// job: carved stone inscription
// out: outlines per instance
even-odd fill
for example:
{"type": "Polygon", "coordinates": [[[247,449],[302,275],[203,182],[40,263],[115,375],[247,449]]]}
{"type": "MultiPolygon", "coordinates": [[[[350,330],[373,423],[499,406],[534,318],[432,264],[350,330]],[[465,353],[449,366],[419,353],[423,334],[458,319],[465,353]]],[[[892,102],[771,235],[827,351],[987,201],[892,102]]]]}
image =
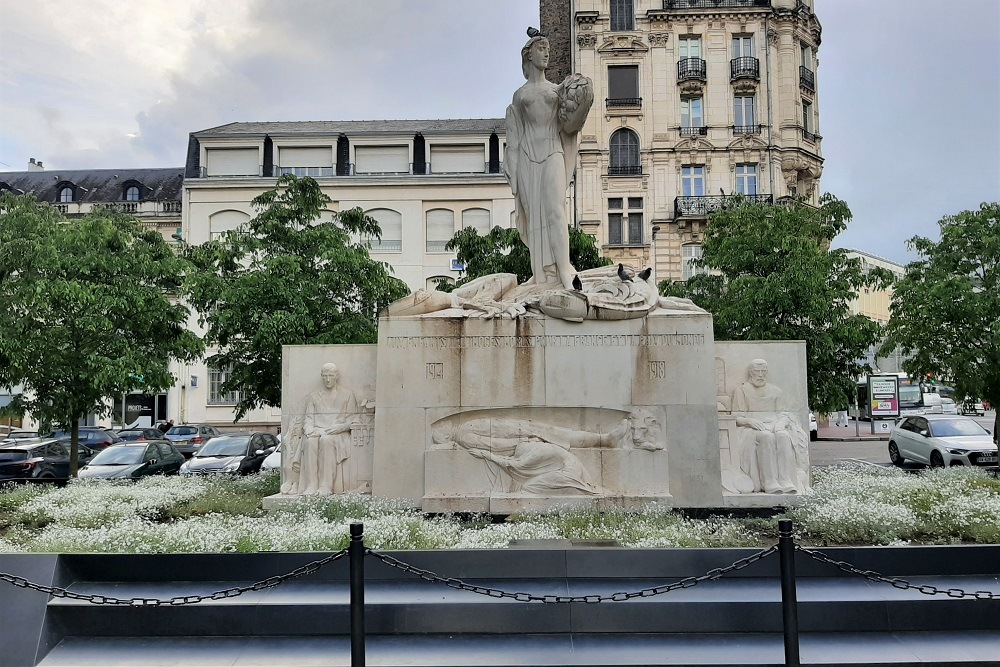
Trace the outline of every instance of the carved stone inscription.
{"type": "Polygon", "coordinates": [[[414,348],[437,349],[472,348],[526,348],[549,347],[647,347],[704,346],[706,342],[704,334],[674,334],[568,335],[492,336],[462,336],[442,337],[434,336],[390,337],[386,338],[386,346],[390,348],[414,348]]]}

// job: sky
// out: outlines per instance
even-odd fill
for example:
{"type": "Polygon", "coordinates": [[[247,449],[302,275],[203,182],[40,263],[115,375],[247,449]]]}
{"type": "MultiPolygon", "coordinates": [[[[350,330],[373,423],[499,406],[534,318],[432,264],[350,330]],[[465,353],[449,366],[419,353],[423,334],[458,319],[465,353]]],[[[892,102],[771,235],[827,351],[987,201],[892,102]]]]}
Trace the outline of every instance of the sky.
{"type": "MultiPolygon", "coordinates": [[[[394,119],[502,117],[512,92],[522,83],[518,54],[528,25],[538,26],[538,0],[165,0],[125,2],[118,0],[0,0],[0,171],[25,170],[30,157],[43,161],[47,170],[182,166],[189,133],[236,121],[394,119]]],[[[905,244],[914,234],[936,238],[939,218],[1000,199],[1000,0],[816,0],[815,11],[824,28],[817,75],[819,128],[825,165],[820,188],[848,202],[855,219],[833,245],[858,249],[902,263],[915,258],[905,244]]]]}

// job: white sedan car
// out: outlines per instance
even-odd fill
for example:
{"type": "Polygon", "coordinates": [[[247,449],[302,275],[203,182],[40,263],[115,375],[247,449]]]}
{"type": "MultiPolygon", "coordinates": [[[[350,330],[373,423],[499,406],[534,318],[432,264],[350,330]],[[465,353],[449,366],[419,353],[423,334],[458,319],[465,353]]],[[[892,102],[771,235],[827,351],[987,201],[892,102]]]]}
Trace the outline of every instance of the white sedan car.
{"type": "Polygon", "coordinates": [[[959,465],[998,466],[998,450],[990,432],[968,417],[945,415],[914,415],[901,419],[891,431],[888,449],[891,462],[900,466],[905,459],[935,467],[959,465]]]}
{"type": "Polygon", "coordinates": [[[275,450],[264,459],[261,468],[262,471],[277,470],[281,468],[281,452],[282,446],[280,443],[275,450]]]}

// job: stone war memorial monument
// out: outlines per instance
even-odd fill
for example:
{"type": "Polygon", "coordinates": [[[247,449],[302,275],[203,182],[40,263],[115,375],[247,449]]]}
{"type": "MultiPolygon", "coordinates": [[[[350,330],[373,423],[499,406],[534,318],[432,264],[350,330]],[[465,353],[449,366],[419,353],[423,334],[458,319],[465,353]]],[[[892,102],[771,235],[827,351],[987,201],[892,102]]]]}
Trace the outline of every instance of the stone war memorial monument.
{"type": "Polygon", "coordinates": [[[526,83],[516,91],[506,113],[507,148],[503,167],[514,195],[516,226],[530,253],[532,277],[520,285],[513,274],[495,274],[474,279],[450,293],[422,289],[391,305],[380,317],[377,345],[296,346],[283,348],[283,442],[281,495],[266,499],[265,506],[302,496],[355,492],[405,499],[426,512],[486,512],[496,514],[544,510],[570,504],[594,507],[756,507],[786,504],[810,490],[804,342],[714,342],[712,315],[687,300],[659,296],[649,272],[622,265],[579,272],[570,264],[566,197],[575,170],[580,132],[594,100],[591,80],[573,74],[558,85],[545,80],[549,46],[546,37],[533,30],[520,55],[526,83]]]}

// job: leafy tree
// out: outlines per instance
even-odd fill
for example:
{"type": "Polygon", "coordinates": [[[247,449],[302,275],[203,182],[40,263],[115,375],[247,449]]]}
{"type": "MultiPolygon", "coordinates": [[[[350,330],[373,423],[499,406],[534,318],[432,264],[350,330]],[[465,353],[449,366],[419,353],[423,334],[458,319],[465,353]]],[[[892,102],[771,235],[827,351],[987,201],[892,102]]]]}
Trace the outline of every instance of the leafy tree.
{"type": "Polygon", "coordinates": [[[332,214],[332,219],[322,219],[329,200],[314,179],[283,175],[275,187],[252,200],[259,214],[242,227],[187,251],[197,270],[191,273],[186,285],[186,297],[199,312],[201,325],[206,326],[205,342],[218,350],[206,360],[215,368],[232,368],[232,373],[220,389],[240,392],[236,419],[261,405],[279,406],[281,397],[281,349],[283,345],[358,343],[374,343],[377,338],[377,320],[380,310],[410,292],[403,282],[391,276],[388,264],[370,259],[367,242],[357,239],[380,238],[379,223],[358,208],[332,214]]]}
{"type": "Polygon", "coordinates": [[[32,196],[0,195],[0,385],[23,387],[11,406],[14,412],[32,414],[44,427],[55,423],[71,429],[71,475],[75,476],[78,463],[78,421],[91,413],[109,414],[108,399],[137,390],[156,392],[172,387],[174,379],[168,369],[170,359],[195,359],[202,349],[199,339],[186,328],[187,309],[168,296],[178,290],[185,264],[157,232],[143,229],[135,220],[111,209],[97,208],[80,219],[66,220],[51,206],[39,202],[32,196]]]}
{"type": "Polygon", "coordinates": [[[905,276],[896,285],[891,304],[891,314],[884,351],[891,351],[898,347],[906,358],[903,368],[913,376],[923,377],[928,374],[953,380],[957,396],[983,398],[1000,408],[1000,202],[982,203],[978,211],[965,211],[939,220],[940,241],[917,236],[908,240],[908,247],[918,253],[920,259],[907,265],[905,276]]]}
{"type": "Polygon", "coordinates": [[[711,272],[694,276],[688,282],[660,283],[661,294],[688,297],[713,314],[716,340],[804,340],[806,344],[809,401],[812,408],[823,413],[843,409],[855,393],[855,377],[871,368],[861,361],[880,338],[880,325],[862,315],[851,315],[849,305],[863,286],[884,287],[892,276],[880,269],[864,273],[858,260],[847,257],[845,250],[828,250],[832,239],[845,228],[852,216],[845,202],[824,194],[819,209],[799,202],[783,207],[736,200],[732,206],[712,215],[703,240],[701,266],[711,272]]]}
{"type": "MultiPolygon", "coordinates": [[[[480,277],[496,273],[512,273],[517,275],[519,283],[531,277],[530,259],[528,250],[521,240],[517,229],[496,227],[485,235],[480,236],[474,228],[468,227],[457,232],[446,246],[447,250],[456,251],[458,260],[465,264],[465,276],[458,285],[480,277]]],[[[595,239],[578,228],[569,226],[570,258],[574,267],[579,271],[610,265],[611,261],[601,256],[595,239]]],[[[449,291],[454,287],[439,285],[438,289],[449,291]]]]}

